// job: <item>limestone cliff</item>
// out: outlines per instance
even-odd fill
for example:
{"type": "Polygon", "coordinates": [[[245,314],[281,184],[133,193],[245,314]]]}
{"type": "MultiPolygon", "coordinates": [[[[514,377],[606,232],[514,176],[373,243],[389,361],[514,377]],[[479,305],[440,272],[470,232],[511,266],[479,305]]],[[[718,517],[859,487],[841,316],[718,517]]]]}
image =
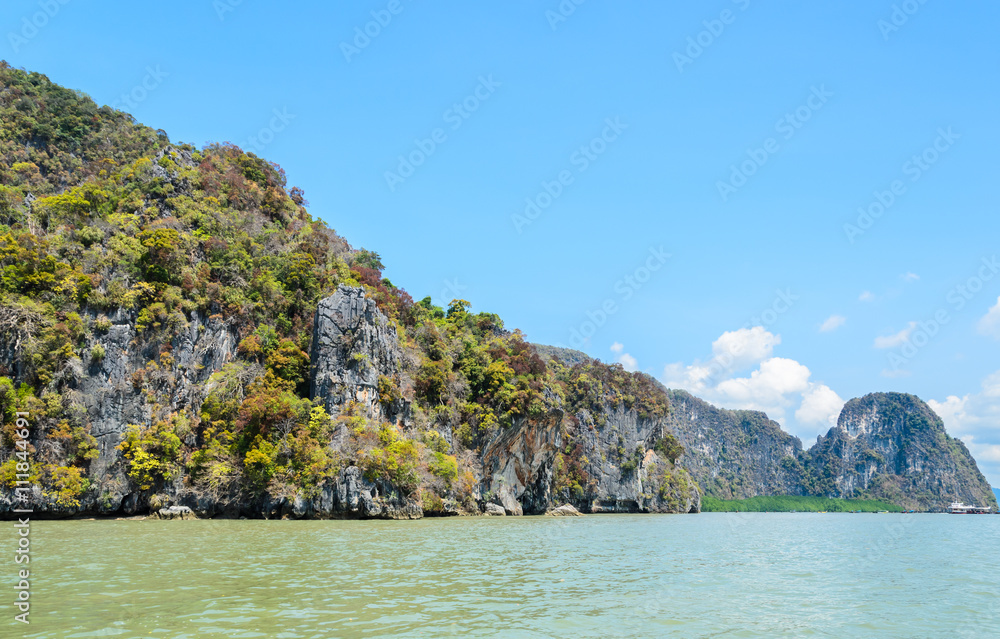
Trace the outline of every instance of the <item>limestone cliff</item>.
{"type": "Polygon", "coordinates": [[[798,495],[886,500],[908,509],[940,512],[953,500],[996,507],[994,495],[962,441],[948,436],[939,417],[920,398],[900,393],[877,393],[850,400],[843,408],[836,426],[806,451],[798,439],[786,433],[762,412],[718,409],[682,391],[667,391],[672,407],[669,426],[686,448],[680,464],[690,472],[706,495],[722,499],[743,499],[757,496],[798,495]]]}
{"type": "Polygon", "coordinates": [[[995,496],[966,447],[960,440],[948,436],[941,420],[928,405],[915,396],[901,393],[876,393],[850,400],[844,407],[835,426],[802,456],[810,494],[840,497],[864,497],[886,500],[910,509],[941,511],[952,501],[997,507],[995,496]]]}
{"type": "Polygon", "coordinates": [[[671,390],[667,392],[672,407],[667,427],[676,434],[685,451],[681,464],[695,479],[705,494],[722,499],[744,499],[762,495],[801,495],[803,490],[801,473],[794,462],[803,451],[799,439],[785,432],[762,412],[719,409],[683,391],[671,390]]]}
{"type": "MultiPolygon", "coordinates": [[[[408,383],[407,360],[395,328],[362,287],[342,286],[318,303],[313,325],[309,381],[311,404],[324,408],[334,424],[326,441],[330,453],[347,464],[309,490],[276,485],[263,491],[224,477],[212,482],[199,478],[189,460],[187,468],[177,464],[146,485],[122,450],[130,431],[178,414],[195,417],[181,445],[195,447],[208,436],[205,405],[234,394],[246,395],[265,375],[264,367],[236,362],[240,338],[231,322],[194,315],[168,344],[136,329],[136,313],[114,313],[108,326],[92,338],[105,349],[101,359],[70,360],[53,383],[96,439],[96,454],[85,466],[89,483],[75,504],[62,502],[56,492],[35,486],[31,499],[36,516],[144,514],[170,504],[190,508],[200,517],[417,518],[427,514],[477,513],[495,503],[509,515],[538,514],[570,501],[584,512],[698,512],[700,491],[687,473],[654,449],[666,431],[666,420],[652,418],[613,403],[573,412],[556,392],[546,391],[552,406],[546,416],[518,419],[483,442],[465,466],[474,470],[464,505],[451,496],[453,490],[439,486],[447,498],[437,503],[384,477],[369,476],[351,461],[369,459],[359,447],[359,423],[386,423],[453,454],[456,446],[444,440],[437,445],[417,428],[412,409],[412,384],[408,383]]],[[[34,445],[44,448],[59,425],[43,417],[33,424],[34,445]]],[[[17,506],[12,490],[0,491],[0,512],[9,512],[17,506]]],[[[439,425],[449,441],[455,440],[450,431],[439,425]]],[[[422,482],[433,484],[437,478],[426,475],[422,482]]]]}
{"type": "MultiPolygon", "coordinates": [[[[143,339],[136,330],[136,314],[121,310],[109,318],[110,324],[94,336],[91,345],[100,343],[105,353],[99,360],[92,355],[68,360],[53,382],[65,389],[59,401],[67,412],[90,425],[90,435],[95,439],[96,455],[89,463],[90,486],[75,506],[61,505],[54,496],[34,486],[32,499],[36,510],[56,514],[145,512],[147,501],[130,485],[119,446],[129,425],[147,423],[158,413],[179,411],[199,407],[204,397],[210,375],[232,359],[237,341],[229,324],[216,318],[204,318],[195,312],[167,345],[143,339]]],[[[45,438],[47,429],[56,430],[60,425],[39,420],[36,414],[28,413],[37,448],[41,450],[54,444],[45,438]]],[[[13,507],[13,491],[1,491],[0,510],[6,511],[13,507]]]]}
{"type": "Polygon", "coordinates": [[[378,309],[374,299],[366,296],[362,288],[341,285],[335,294],[320,301],[315,315],[311,355],[310,397],[321,399],[329,414],[337,414],[348,403],[355,402],[361,405],[366,416],[376,419],[394,417],[403,404],[389,405],[378,394],[379,377],[397,380],[400,374],[403,356],[395,329],[378,309]]]}
{"type": "Polygon", "coordinates": [[[596,414],[585,410],[570,415],[556,410],[547,419],[534,423],[525,422],[502,434],[487,446],[483,454],[485,493],[510,514],[540,514],[558,503],[571,503],[582,513],[636,513],[640,512],[683,513],[700,511],[700,493],[696,484],[685,470],[677,466],[656,448],[665,431],[666,421],[640,417],[637,412],[620,407],[607,406],[596,414]]]}

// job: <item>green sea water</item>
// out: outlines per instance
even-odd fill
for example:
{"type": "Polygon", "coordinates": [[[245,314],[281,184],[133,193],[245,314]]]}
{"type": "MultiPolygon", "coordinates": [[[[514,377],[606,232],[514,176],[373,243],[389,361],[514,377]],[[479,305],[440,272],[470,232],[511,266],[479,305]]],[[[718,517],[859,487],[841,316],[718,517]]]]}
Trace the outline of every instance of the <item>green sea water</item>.
{"type": "Polygon", "coordinates": [[[192,638],[481,637],[1000,637],[1000,517],[910,514],[706,513],[698,515],[594,515],[577,518],[460,518],[411,521],[35,521],[31,530],[31,624],[13,623],[16,571],[12,522],[1,522],[6,560],[0,560],[1,608],[0,637],[67,638],[120,637],[192,638]]]}

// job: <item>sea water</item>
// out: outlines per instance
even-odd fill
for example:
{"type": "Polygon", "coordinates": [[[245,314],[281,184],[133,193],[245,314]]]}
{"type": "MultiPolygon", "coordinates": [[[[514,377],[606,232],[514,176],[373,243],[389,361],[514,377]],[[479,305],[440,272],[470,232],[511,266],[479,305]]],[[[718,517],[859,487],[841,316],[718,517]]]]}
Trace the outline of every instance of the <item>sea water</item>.
{"type": "MultiPolygon", "coordinates": [[[[426,519],[417,521],[92,520],[31,522],[30,625],[16,623],[14,603],[1,604],[0,636],[45,638],[140,637],[173,638],[500,637],[1000,637],[1000,517],[915,514],[708,513],[696,515],[592,515],[576,518],[531,517],[426,519]]],[[[15,564],[13,522],[3,522],[6,560],[0,560],[1,602],[14,602],[19,565],[15,564]]]]}

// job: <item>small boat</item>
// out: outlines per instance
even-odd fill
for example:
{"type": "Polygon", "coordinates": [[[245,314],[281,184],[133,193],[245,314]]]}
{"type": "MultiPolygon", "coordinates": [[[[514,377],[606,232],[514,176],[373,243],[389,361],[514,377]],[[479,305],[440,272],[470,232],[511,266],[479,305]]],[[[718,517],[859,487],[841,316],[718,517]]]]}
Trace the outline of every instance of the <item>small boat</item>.
{"type": "Polygon", "coordinates": [[[950,506],[948,513],[953,514],[991,514],[992,507],[988,506],[984,507],[972,505],[966,505],[962,502],[953,502],[950,506]]]}

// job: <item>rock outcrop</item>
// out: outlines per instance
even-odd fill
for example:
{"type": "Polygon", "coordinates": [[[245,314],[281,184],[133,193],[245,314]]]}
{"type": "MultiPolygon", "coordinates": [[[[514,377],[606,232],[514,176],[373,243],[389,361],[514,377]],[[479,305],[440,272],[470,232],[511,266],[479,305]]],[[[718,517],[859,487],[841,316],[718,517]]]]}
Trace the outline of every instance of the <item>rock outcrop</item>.
{"type": "Polygon", "coordinates": [[[555,508],[551,508],[545,513],[547,516],[560,517],[575,517],[584,516],[577,509],[570,504],[564,504],[555,508]]]}
{"type": "Polygon", "coordinates": [[[953,501],[997,507],[996,500],[991,488],[964,444],[959,440],[948,436],[941,420],[928,405],[915,396],[901,393],[875,393],[850,400],[844,407],[835,426],[803,456],[809,493],[834,497],[864,497],[889,501],[909,509],[942,511],[953,501]]]}
{"type": "Polygon", "coordinates": [[[583,411],[564,421],[562,415],[557,413],[535,423],[524,422],[502,434],[485,448],[483,455],[485,493],[509,515],[546,513],[555,500],[565,499],[582,512],[636,513],[643,512],[674,513],[698,512],[700,508],[700,492],[686,471],[661,456],[654,448],[666,429],[666,421],[640,417],[636,411],[610,406],[599,414],[583,411]],[[578,464],[579,478],[574,486],[562,487],[570,463],[578,464]]]}
{"type": "Polygon", "coordinates": [[[184,520],[197,519],[196,515],[189,507],[183,506],[168,506],[155,511],[151,514],[151,518],[166,520],[184,520]]]}
{"type": "Polygon", "coordinates": [[[401,399],[394,404],[380,397],[378,390],[380,376],[397,386],[402,354],[395,328],[378,309],[375,300],[366,296],[363,288],[341,285],[335,294],[320,301],[315,317],[312,342],[310,392],[311,397],[322,399],[330,414],[337,414],[349,402],[358,402],[369,418],[393,420],[405,407],[401,399]]]}
{"type": "MultiPolygon", "coordinates": [[[[99,343],[105,351],[99,360],[92,357],[70,359],[59,373],[57,381],[70,390],[65,393],[71,409],[90,425],[90,433],[96,440],[97,456],[89,462],[88,472],[93,488],[83,494],[76,506],[61,505],[53,495],[35,489],[32,499],[36,512],[55,517],[83,514],[145,514],[150,494],[141,495],[127,478],[121,452],[118,448],[130,424],[149,424],[155,411],[196,413],[207,392],[209,377],[234,357],[238,340],[230,325],[214,317],[204,318],[194,311],[184,327],[166,346],[145,338],[136,328],[135,313],[120,310],[109,318],[111,323],[106,330],[94,337],[86,352],[99,343]]],[[[0,512],[15,508],[13,492],[3,491],[0,495],[0,512]]]]}

